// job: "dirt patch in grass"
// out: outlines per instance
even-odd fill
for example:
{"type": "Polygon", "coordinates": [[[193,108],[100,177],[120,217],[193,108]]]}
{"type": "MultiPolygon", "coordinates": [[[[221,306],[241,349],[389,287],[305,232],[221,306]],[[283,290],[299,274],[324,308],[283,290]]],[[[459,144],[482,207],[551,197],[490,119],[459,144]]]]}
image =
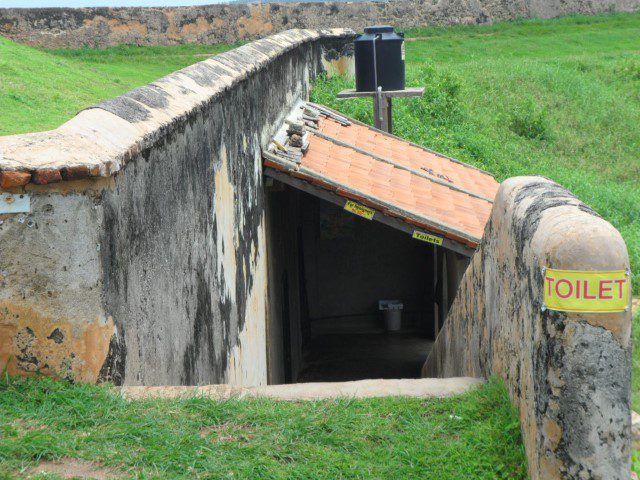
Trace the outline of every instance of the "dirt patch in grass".
{"type": "Polygon", "coordinates": [[[226,422],[221,424],[205,426],[200,429],[199,432],[201,438],[209,438],[212,442],[219,443],[224,443],[240,441],[246,441],[251,439],[255,436],[247,432],[251,429],[249,425],[238,425],[226,422]]]}
{"type": "Polygon", "coordinates": [[[47,429],[46,425],[41,424],[30,420],[21,419],[17,419],[10,424],[20,432],[29,432],[43,430],[47,429]]]}
{"type": "Polygon", "coordinates": [[[229,423],[224,423],[216,425],[210,425],[202,427],[199,432],[201,438],[205,438],[213,434],[218,434],[221,432],[227,432],[231,428],[229,423]]]}
{"type": "Polygon", "coordinates": [[[78,479],[76,478],[95,480],[107,480],[119,478],[122,474],[110,468],[103,467],[100,463],[71,458],[64,458],[57,461],[43,461],[28,471],[27,478],[31,478],[38,475],[53,474],[65,479],[78,479]]]}

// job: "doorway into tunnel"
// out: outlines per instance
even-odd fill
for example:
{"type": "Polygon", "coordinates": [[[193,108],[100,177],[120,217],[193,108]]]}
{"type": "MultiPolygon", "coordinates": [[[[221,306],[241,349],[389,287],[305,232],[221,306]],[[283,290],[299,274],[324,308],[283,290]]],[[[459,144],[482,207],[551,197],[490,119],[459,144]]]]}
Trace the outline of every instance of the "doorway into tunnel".
{"type": "Polygon", "coordinates": [[[277,180],[267,178],[267,219],[269,282],[269,316],[267,337],[269,380],[270,384],[331,381],[345,381],[380,378],[418,378],[432,344],[453,300],[460,279],[468,263],[468,257],[432,244],[413,239],[410,234],[374,220],[367,220],[344,210],[341,206],[277,180]],[[400,309],[401,327],[395,331],[389,328],[379,301],[391,300],[400,309]]]}

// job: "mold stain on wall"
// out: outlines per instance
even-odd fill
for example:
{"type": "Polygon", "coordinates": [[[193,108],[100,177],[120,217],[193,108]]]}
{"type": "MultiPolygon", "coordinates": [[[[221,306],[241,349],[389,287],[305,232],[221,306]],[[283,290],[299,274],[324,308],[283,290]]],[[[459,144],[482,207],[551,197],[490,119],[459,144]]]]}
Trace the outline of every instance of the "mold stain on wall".
{"type": "MultiPolygon", "coordinates": [[[[234,385],[252,386],[267,384],[266,347],[266,302],[267,290],[264,216],[262,215],[256,234],[247,239],[251,245],[240,245],[239,237],[247,221],[253,222],[245,214],[245,207],[256,204],[257,188],[255,184],[239,195],[230,178],[227,147],[223,145],[220,151],[220,162],[214,177],[214,211],[216,228],[217,276],[218,283],[221,287],[225,302],[236,306],[238,302],[238,285],[244,285],[248,289],[244,294],[244,308],[238,308],[238,326],[237,341],[232,343],[226,375],[227,383],[234,385]],[[242,258],[239,265],[236,252],[249,250],[249,266],[242,258]]],[[[253,183],[259,178],[260,156],[254,155],[253,183]]],[[[249,146],[246,138],[243,134],[242,151],[247,151],[249,146]]]]}
{"type": "Polygon", "coordinates": [[[310,81],[319,70],[322,47],[306,31],[294,33],[236,51],[196,65],[84,112],[83,117],[99,110],[109,122],[156,133],[140,144],[102,188],[95,192],[66,192],[67,181],[33,190],[32,222],[9,219],[0,229],[0,271],[6,278],[6,289],[0,280],[0,301],[9,302],[2,318],[1,356],[15,370],[56,374],[66,367],[75,380],[98,381],[105,378],[117,384],[222,384],[259,385],[267,383],[266,326],[267,284],[265,210],[260,148],[296,100],[307,96],[310,81]],[[271,60],[259,70],[250,70],[257,59],[256,50],[271,60]],[[33,310],[19,314],[31,323],[16,325],[15,305],[33,310]],[[187,108],[180,98],[196,96],[201,100],[187,108]],[[263,92],[266,80],[270,82],[269,96],[263,92]]]}

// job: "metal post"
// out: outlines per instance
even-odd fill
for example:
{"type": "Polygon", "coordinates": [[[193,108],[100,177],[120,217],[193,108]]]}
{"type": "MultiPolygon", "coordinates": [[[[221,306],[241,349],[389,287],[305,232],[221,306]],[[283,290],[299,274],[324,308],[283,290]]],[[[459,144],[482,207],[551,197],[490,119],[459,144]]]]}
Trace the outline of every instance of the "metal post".
{"type": "Polygon", "coordinates": [[[382,122],[383,116],[381,111],[383,104],[382,106],[381,96],[376,93],[373,97],[373,103],[374,123],[374,127],[378,129],[382,129],[382,122]]]}
{"type": "Polygon", "coordinates": [[[392,133],[392,99],[390,96],[386,96],[382,91],[378,91],[374,98],[374,127],[389,133],[392,133]]]}
{"type": "Polygon", "coordinates": [[[392,122],[392,97],[388,96],[385,96],[384,99],[385,112],[382,112],[385,114],[384,117],[386,120],[386,127],[384,124],[382,130],[383,130],[391,134],[393,129],[392,122]]]}
{"type": "Polygon", "coordinates": [[[392,97],[418,97],[423,95],[424,91],[424,87],[409,87],[401,91],[382,91],[379,86],[376,91],[370,92],[358,92],[354,90],[345,90],[338,93],[337,98],[341,99],[365,97],[373,97],[373,104],[374,124],[375,128],[382,130],[389,133],[393,132],[392,107],[392,97]]]}

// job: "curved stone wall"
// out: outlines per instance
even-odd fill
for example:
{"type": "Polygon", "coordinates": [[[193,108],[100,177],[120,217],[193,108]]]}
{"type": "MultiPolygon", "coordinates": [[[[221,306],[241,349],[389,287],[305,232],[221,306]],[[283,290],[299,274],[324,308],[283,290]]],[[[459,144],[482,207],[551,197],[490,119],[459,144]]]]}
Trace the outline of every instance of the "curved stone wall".
{"type": "Polygon", "coordinates": [[[174,73],[155,82],[85,110],[54,131],[0,138],[0,241],[0,371],[7,367],[10,374],[51,374],[79,381],[111,380],[120,384],[166,385],[227,383],[239,385],[259,385],[267,383],[266,347],[267,283],[265,220],[261,150],[298,99],[306,99],[313,77],[338,60],[354,36],[346,30],[323,31],[291,30],[243,46],[174,73]]]}
{"type": "Polygon", "coordinates": [[[530,477],[534,480],[571,479],[630,479],[631,310],[621,313],[567,313],[543,309],[543,268],[589,271],[626,270],[629,266],[626,247],[620,233],[564,188],[542,177],[518,177],[504,181],[498,193],[482,243],[467,269],[445,323],[423,369],[423,375],[444,377],[461,376],[488,377],[495,374],[505,379],[513,402],[519,409],[523,437],[529,462],[530,477]]]}
{"type": "Polygon", "coordinates": [[[521,18],[549,18],[570,14],[592,14],[639,10],[640,0],[480,0],[476,1],[458,0],[425,1],[421,0],[393,0],[391,1],[242,4],[155,8],[98,8],[0,9],[0,34],[16,41],[48,48],[106,47],[124,43],[140,45],[168,45],[186,43],[215,43],[254,39],[292,28],[318,29],[335,27],[350,28],[360,31],[369,24],[391,24],[403,28],[433,25],[482,24],[521,18]]]}

